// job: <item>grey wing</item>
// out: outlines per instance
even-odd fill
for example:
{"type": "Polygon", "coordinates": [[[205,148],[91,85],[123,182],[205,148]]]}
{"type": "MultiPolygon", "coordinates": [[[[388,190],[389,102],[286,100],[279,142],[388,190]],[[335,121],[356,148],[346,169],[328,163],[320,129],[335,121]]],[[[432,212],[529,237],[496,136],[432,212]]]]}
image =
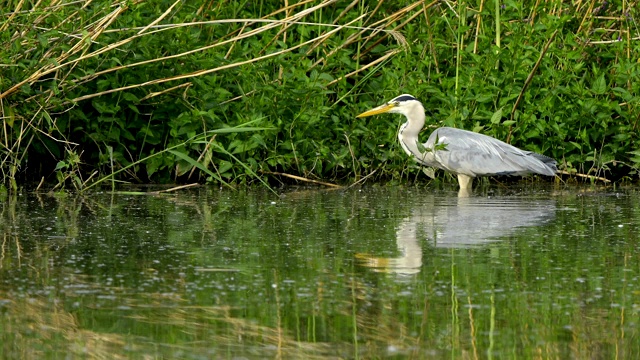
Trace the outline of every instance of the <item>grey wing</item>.
{"type": "Polygon", "coordinates": [[[446,149],[436,150],[434,156],[440,168],[459,174],[463,174],[474,177],[479,176],[504,175],[524,175],[535,173],[552,176],[557,172],[555,160],[540,154],[523,150],[491,137],[481,134],[459,129],[446,128],[440,128],[433,132],[424,146],[429,149],[433,149],[436,144],[436,139],[439,144],[446,144],[446,149]]]}

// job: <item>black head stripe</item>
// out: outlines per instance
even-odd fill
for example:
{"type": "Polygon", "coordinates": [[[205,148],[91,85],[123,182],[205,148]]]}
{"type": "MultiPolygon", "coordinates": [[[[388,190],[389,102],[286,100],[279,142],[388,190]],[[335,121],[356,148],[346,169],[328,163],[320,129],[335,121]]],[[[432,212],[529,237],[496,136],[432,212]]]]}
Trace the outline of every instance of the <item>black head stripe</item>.
{"type": "Polygon", "coordinates": [[[413,96],[407,95],[402,95],[392,100],[396,102],[400,102],[407,101],[416,100],[413,96]]]}

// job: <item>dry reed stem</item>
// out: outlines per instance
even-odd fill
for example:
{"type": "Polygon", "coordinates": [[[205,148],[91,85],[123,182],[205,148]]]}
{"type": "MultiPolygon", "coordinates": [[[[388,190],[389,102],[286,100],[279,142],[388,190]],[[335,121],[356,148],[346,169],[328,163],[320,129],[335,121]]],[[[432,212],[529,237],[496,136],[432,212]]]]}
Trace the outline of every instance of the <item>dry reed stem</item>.
{"type": "Polygon", "coordinates": [[[381,164],[380,166],[368,174],[352,184],[347,187],[347,189],[349,189],[363,182],[367,179],[373,175],[383,166],[381,164]]]}
{"type": "Polygon", "coordinates": [[[336,17],[332,23],[332,24],[337,25],[338,21],[343,18],[346,14],[350,12],[353,7],[359,3],[360,3],[360,0],[353,0],[350,4],[346,6],[340,14],[336,17]]]}
{"type": "MultiPolygon", "coordinates": [[[[230,19],[200,22],[196,22],[156,26],[156,30],[142,34],[137,34],[128,38],[107,46],[92,53],[87,56],[72,60],[75,62],[81,61],[101,54],[126,44],[142,36],[151,35],[157,32],[169,30],[181,27],[209,24],[238,23],[250,24],[251,23],[265,22],[268,24],[261,27],[227,40],[184,52],[159,58],[146,60],[131,64],[115,67],[91,74],[77,80],[78,85],[91,80],[99,76],[125,68],[131,68],[142,65],[183,57],[195,53],[201,52],[231,43],[233,44],[238,41],[258,34],[271,29],[282,25],[282,23],[303,24],[308,25],[314,23],[301,22],[297,21],[320,8],[322,6],[326,6],[331,1],[302,11],[287,19],[283,20],[253,19],[230,19]]],[[[60,67],[66,66],[68,64],[61,64],[60,67]]]]}
{"type": "MultiPolygon", "coordinates": [[[[405,17],[405,15],[413,10],[418,6],[423,5],[423,1],[418,1],[401,9],[378,21],[370,25],[369,28],[374,28],[378,31],[374,31],[367,37],[361,42],[363,47],[380,32],[384,29],[391,26],[397,20],[405,17]],[[378,26],[383,23],[385,25],[378,26]]],[[[389,31],[384,31],[387,33],[373,45],[370,46],[360,54],[360,57],[364,55],[389,35],[389,31]]],[[[403,27],[411,20],[407,20],[399,25],[392,29],[392,33],[397,33],[397,30],[403,27]]],[[[415,15],[410,18],[412,20],[415,16],[415,15]]]]}
{"type": "Polygon", "coordinates": [[[176,0],[172,5],[167,8],[167,10],[156,19],[139,31],[137,34],[141,34],[145,32],[150,28],[151,28],[157,24],[170,14],[174,7],[183,2],[180,0],[176,0]]]}
{"type": "MultiPolygon", "coordinates": [[[[5,143],[4,142],[4,147],[8,149],[9,147],[9,142],[8,135],[9,133],[7,128],[8,124],[8,120],[5,119],[11,119],[12,124],[15,120],[12,115],[5,113],[4,100],[0,99],[0,120],[2,120],[3,128],[4,139],[5,143]]],[[[7,112],[11,110],[9,108],[7,112]]]]}
{"type": "MultiPolygon", "coordinates": [[[[400,33],[398,30],[402,28],[407,24],[423,13],[421,12],[416,12],[408,18],[399,25],[392,29],[391,32],[388,32],[377,40],[367,48],[361,52],[360,56],[365,55],[386,39],[390,35],[399,35],[400,33]]],[[[408,45],[405,40],[403,36],[398,37],[394,36],[395,40],[404,42],[404,46],[408,45]]]]}
{"type": "MultiPolygon", "coordinates": [[[[232,42],[224,58],[226,61],[232,53],[235,48],[237,41],[233,41],[235,42],[232,42]]],[[[240,36],[241,35],[242,35],[247,27],[250,26],[250,23],[244,23],[238,32],[240,36]]]]}
{"type": "Polygon", "coordinates": [[[190,184],[189,184],[178,186],[163,190],[155,191],[150,192],[150,194],[157,194],[171,192],[188,188],[200,186],[200,184],[198,183],[192,183],[190,184]]]}
{"type": "MultiPolygon", "coordinates": [[[[210,153],[212,144],[216,137],[215,133],[207,142],[207,143],[196,161],[196,162],[200,163],[204,156],[205,156],[210,153]]],[[[208,160],[201,164],[203,167],[207,168],[207,162],[211,162],[215,169],[218,174],[219,178],[221,174],[220,175],[216,166],[215,168],[215,164],[210,160],[212,159],[206,159],[208,160]]],[[[198,168],[194,167],[193,167],[189,173],[188,177],[186,178],[190,179],[193,174],[196,170],[198,168]]],[[[206,137],[206,130],[204,133],[206,137]]]]}
{"type": "Polygon", "coordinates": [[[221,102],[220,101],[219,105],[223,105],[229,103],[243,98],[247,96],[251,95],[257,91],[258,90],[252,90],[243,94],[232,98],[221,102]]]}
{"type": "MultiPolygon", "coordinates": [[[[27,83],[32,83],[45,76],[66,66],[70,66],[79,62],[102,54],[111,50],[116,49],[134,40],[141,36],[153,34],[158,31],[162,31],[178,27],[198,25],[207,23],[238,22],[250,23],[253,22],[264,22],[269,20],[262,19],[258,20],[250,19],[231,20],[204,22],[196,22],[185,24],[180,24],[169,27],[164,26],[160,29],[152,32],[146,32],[149,28],[156,27],[155,25],[164,15],[160,18],[149,25],[144,27],[135,35],[103,47],[93,52],[81,56],[65,63],[64,61],[82,48],[79,44],[86,44],[86,39],[88,38],[95,42],[98,36],[107,30],[106,27],[112,23],[118,15],[122,13],[126,8],[120,7],[101,19],[95,27],[93,32],[88,34],[77,42],[75,46],[57,60],[60,65],[56,66],[47,65],[37,70],[26,79],[20,82],[4,92],[0,94],[0,99],[5,97],[16,91],[21,86],[27,83]]],[[[295,21],[322,7],[327,6],[337,0],[331,0],[302,11],[294,16],[284,20],[275,20],[271,23],[260,28],[232,39],[178,54],[144,61],[124,66],[119,66],[89,75],[76,81],[76,85],[93,79],[104,74],[122,69],[185,56],[197,52],[206,50],[258,34],[259,33],[270,29],[276,26],[280,26],[284,23],[309,24],[295,21]]],[[[297,7],[299,4],[287,7],[287,9],[297,7]]],[[[327,37],[317,37],[322,41],[327,37]]],[[[326,24],[318,24],[316,25],[329,26],[326,24]]],[[[286,10],[286,9],[282,9],[275,13],[286,10]]]]}
{"type": "Polygon", "coordinates": [[[589,6],[582,19],[577,31],[576,30],[576,34],[579,34],[581,31],[587,19],[592,13],[594,5],[596,0],[591,0],[591,3],[590,1],[589,6]]]}
{"type": "MultiPolygon", "coordinates": [[[[163,83],[171,81],[201,76],[228,69],[257,62],[269,58],[291,52],[296,49],[300,48],[316,41],[319,38],[317,37],[310,40],[286,49],[248,60],[225,65],[216,68],[204,70],[178,75],[172,77],[153,80],[141,83],[122,87],[108,90],[102,92],[86,95],[71,100],[76,102],[92,98],[111,93],[163,83]]],[[[345,26],[341,26],[334,29],[325,36],[331,35],[334,32],[340,31],[345,26]]],[[[349,24],[359,20],[363,16],[361,16],[353,20],[349,24]]]]}
{"type": "MultiPolygon", "coordinates": [[[[390,17],[396,18],[411,10],[420,3],[415,3],[385,18],[365,27],[357,27],[360,31],[347,37],[347,39],[339,46],[333,49],[322,58],[313,63],[308,70],[311,70],[342,49],[359,40],[364,32],[371,32],[371,35],[365,38],[362,43],[361,46],[363,45],[380,32],[386,32],[385,36],[376,43],[376,44],[383,40],[387,35],[391,35],[400,45],[404,47],[409,45],[401,33],[396,30],[404,26],[408,21],[391,30],[385,29],[388,26],[394,21],[387,21],[390,17]],[[379,25],[386,22],[386,24],[382,26],[377,26],[379,25]]],[[[361,58],[366,52],[366,50],[352,57],[354,58],[359,55],[361,58]]],[[[439,2],[437,0],[426,6],[428,8],[439,2]]],[[[378,6],[373,12],[377,10],[380,5],[378,2],[378,6]]],[[[409,21],[413,20],[415,17],[414,15],[409,21]]],[[[370,50],[375,45],[369,47],[370,50]]],[[[368,15],[370,19],[372,14],[368,15]]],[[[306,53],[309,54],[310,50],[306,53]]]]}
{"type": "Polygon", "coordinates": [[[191,87],[194,83],[188,82],[176,86],[165,89],[161,91],[149,93],[149,94],[140,99],[140,102],[144,101],[157,96],[179,89],[183,88],[187,88],[191,87]]]}
{"type": "Polygon", "coordinates": [[[9,26],[12,22],[12,21],[19,12],[22,7],[24,3],[24,0],[20,0],[16,6],[15,9],[9,16],[5,21],[4,25],[0,27],[0,32],[2,32],[6,31],[9,26]]]}
{"type": "Polygon", "coordinates": [[[557,173],[558,174],[573,176],[590,179],[601,181],[605,183],[609,183],[612,181],[606,178],[592,175],[577,173],[572,173],[562,170],[558,170],[557,173]]]}
{"type": "Polygon", "coordinates": [[[479,9],[476,15],[477,19],[476,27],[475,32],[475,37],[473,49],[473,54],[477,54],[479,38],[479,34],[482,22],[482,18],[481,15],[484,5],[484,0],[481,0],[480,4],[479,9]]]}
{"type": "Polygon", "coordinates": [[[287,44],[286,43],[286,31],[294,24],[288,23],[282,23],[281,27],[271,40],[266,43],[260,51],[258,51],[258,54],[262,54],[266,52],[271,45],[276,42],[281,35],[285,35],[283,37],[283,43],[287,44]]]}
{"type": "Polygon", "coordinates": [[[348,148],[351,158],[353,171],[355,174],[356,179],[360,178],[359,177],[359,173],[357,171],[357,163],[355,155],[351,145],[349,137],[347,133],[343,134],[346,140],[348,148]]]}
{"type": "MultiPolygon", "coordinates": [[[[304,0],[291,5],[285,5],[285,7],[279,9],[273,12],[266,15],[265,18],[274,16],[282,12],[288,13],[295,8],[306,4],[315,2],[317,0],[304,0]]],[[[323,7],[325,6],[333,3],[337,1],[338,0],[325,0],[321,4],[317,5],[323,7]]]]}
{"type": "Polygon", "coordinates": [[[378,11],[384,2],[384,0],[378,0],[378,1],[375,8],[370,12],[368,17],[365,21],[365,23],[369,21],[378,11]]]}
{"type": "MultiPolygon", "coordinates": [[[[335,54],[342,49],[352,44],[360,39],[363,33],[368,32],[373,32],[377,34],[382,31],[384,32],[391,33],[394,38],[398,41],[401,46],[406,46],[407,44],[406,39],[399,33],[392,30],[388,30],[377,27],[373,27],[373,25],[366,27],[356,27],[360,31],[356,33],[349,35],[346,40],[342,42],[339,46],[335,47],[322,58],[318,60],[309,67],[308,71],[314,68],[327,59],[335,54]]],[[[353,57],[354,59],[359,55],[354,55],[353,57]]],[[[352,26],[347,28],[353,28],[352,26]]],[[[308,51],[307,54],[311,54],[308,51]]]]}
{"type": "MultiPolygon", "coordinates": [[[[305,2],[297,3],[291,6],[288,5],[288,1],[285,0],[285,7],[280,9],[265,16],[261,19],[265,19],[269,17],[274,16],[284,11],[285,13],[285,19],[283,19],[285,22],[290,20],[293,18],[290,14],[295,7],[301,6],[305,2]]],[[[281,29],[267,45],[263,47],[259,54],[263,53],[267,49],[269,45],[276,41],[279,36],[283,33],[285,34],[284,39],[285,44],[286,42],[286,30],[292,25],[288,25],[288,23],[282,23],[281,29]]],[[[324,1],[318,9],[319,9],[336,1],[334,0],[324,1]]]]}
{"type": "Polygon", "coordinates": [[[0,93],[0,99],[4,98],[18,90],[21,87],[26,84],[32,84],[41,78],[58,70],[69,64],[79,61],[85,57],[82,56],[75,61],[64,63],[69,57],[84,48],[89,46],[90,43],[85,40],[89,39],[93,40],[101,34],[103,30],[113,22],[118,15],[124,12],[125,8],[119,7],[108,15],[102,18],[98,25],[79,40],[67,51],[56,58],[56,62],[61,65],[55,66],[47,64],[38,69],[25,79],[19,82],[2,93],[0,93]]]}
{"type": "Polygon", "coordinates": [[[327,87],[332,85],[344,79],[348,78],[361,72],[377,64],[386,60],[392,56],[404,50],[402,49],[393,49],[383,56],[354,71],[338,78],[330,82],[326,85],[327,87]]]}
{"type": "Polygon", "coordinates": [[[534,25],[536,14],[536,9],[538,8],[540,1],[541,0],[536,0],[536,3],[532,10],[532,11],[529,17],[529,25],[532,26],[534,25]]]}
{"type": "Polygon", "coordinates": [[[285,173],[277,172],[261,172],[265,174],[266,174],[282,176],[286,177],[300,181],[312,183],[320,185],[322,185],[335,188],[341,188],[342,186],[330,183],[314,180],[294,175],[285,173]]]}
{"type": "MultiPolygon", "coordinates": [[[[40,124],[44,116],[50,118],[42,106],[35,113],[30,120],[24,121],[20,120],[20,129],[17,134],[15,139],[9,140],[9,129],[6,128],[7,122],[3,121],[5,140],[5,144],[3,144],[6,150],[6,154],[0,162],[0,168],[3,169],[3,178],[8,176],[9,179],[14,179],[19,166],[27,155],[27,152],[20,152],[23,141],[28,133],[27,129],[31,128],[33,132],[29,138],[26,147],[28,148],[35,137],[35,133],[40,133],[56,142],[62,143],[68,146],[71,145],[78,145],[78,144],[65,140],[61,140],[56,138],[40,129],[40,124]],[[4,173],[4,167],[9,164],[10,172],[8,175],[4,173]],[[37,117],[41,120],[36,121],[37,117]],[[12,145],[8,145],[10,141],[12,145]]],[[[51,122],[50,127],[57,129],[55,122],[51,122]]]]}
{"type": "MultiPolygon", "coordinates": [[[[336,25],[339,20],[352,9],[355,5],[359,3],[360,0],[354,0],[336,17],[332,23],[334,25],[336,25]]],[[[306,52],[307,55],[311,54],[312,52],[326,40],[326,38],[323,38],[323,39],[311,45],[307,51],[306,52]]],[[[342,44],[342,45],[338,47],[343,47],[346,45],[342,44]]]]}

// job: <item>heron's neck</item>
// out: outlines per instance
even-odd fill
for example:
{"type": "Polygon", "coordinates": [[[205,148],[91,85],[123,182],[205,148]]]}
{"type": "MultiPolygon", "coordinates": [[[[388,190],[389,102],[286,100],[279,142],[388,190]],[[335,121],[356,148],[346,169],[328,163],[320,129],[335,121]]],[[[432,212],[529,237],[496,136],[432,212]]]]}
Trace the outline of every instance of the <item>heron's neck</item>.
{"type": "Polygon", "coordinates": [[[420,150],[418,145],[419,139],[419,134],[425,123],[425,119],[424,108],[420,103],[416,103],[409,111],[406,115],[407,121],[400,128],[398,135],[399,140],[402,147],[409,156],[415,156],[420,163],[426,162],[425,155],[420,150]]]}

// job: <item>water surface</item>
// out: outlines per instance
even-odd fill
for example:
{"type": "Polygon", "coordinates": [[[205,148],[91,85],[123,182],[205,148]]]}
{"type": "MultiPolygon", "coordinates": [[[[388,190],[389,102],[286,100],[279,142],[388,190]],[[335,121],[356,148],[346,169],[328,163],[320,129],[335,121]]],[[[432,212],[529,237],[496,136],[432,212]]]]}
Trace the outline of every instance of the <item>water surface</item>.
{"type": "Polygon", "coordinates": [[[205,187],[194,190],[155,196],[96,194],[83,196],[22,194],[0,202],[0,300],[1,354],[3,358],[138,358],[157,357],[190,359],[231,358],[468,358],[631,358],[640,352],[639,324],[640,300],[640,196],[633,191],[506,188],[477,191],[475,196],[460,199],[455,191],[420,188],[372,188],[341,190],[289,189],[279,197],[261,190],[231,192],[205,187]]]}

